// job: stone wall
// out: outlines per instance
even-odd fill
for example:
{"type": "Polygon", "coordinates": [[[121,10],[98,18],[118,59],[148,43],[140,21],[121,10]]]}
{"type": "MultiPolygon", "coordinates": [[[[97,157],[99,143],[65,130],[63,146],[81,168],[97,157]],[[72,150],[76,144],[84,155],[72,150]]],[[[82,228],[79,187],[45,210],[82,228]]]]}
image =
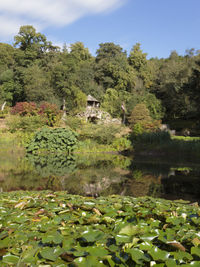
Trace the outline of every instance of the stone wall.
{"type": "Polygon", "coordinates": [[[102,110],[100,108],[88,106],[83,112],[77,114],[77,118],[78,117],[82,119],[86,119],[84,120],[89,121],[96,123],[97,124],[107,124],[112,123],[121,124],[121,120],[116,118],[112,118],[110,114],[109,113],[102,110]]]}

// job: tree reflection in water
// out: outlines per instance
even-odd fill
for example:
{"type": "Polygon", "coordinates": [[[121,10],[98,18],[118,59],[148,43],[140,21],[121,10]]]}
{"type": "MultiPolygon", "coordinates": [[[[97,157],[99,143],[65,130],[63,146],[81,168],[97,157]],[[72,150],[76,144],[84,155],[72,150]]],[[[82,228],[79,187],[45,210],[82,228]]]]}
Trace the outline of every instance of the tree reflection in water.
{"type": "Polygon", "coordinates": [[[0,191],[27,190],[51,190],[56,191],[63,190],[71,194],[76,194],[95,197],[116,194],[133,196],[135,197],[147,195],[155,197],[162,197],[170,199],[175,199],[179,198],[199,201],[200,197],[199,177],[200,171],[200,166],[185,168],[178,166],[174,166],[171,164],[148,161],[144,162],[139,161],[118,155],[108,154],[94,154],[76,154],[72,155],[58,154],[49,154],[41,156],[37,155],[29,155],[25,157],[21,155],[13,160],[7,161],[4,165],[0,158],[1,163],[0,172],[0,191]]]}

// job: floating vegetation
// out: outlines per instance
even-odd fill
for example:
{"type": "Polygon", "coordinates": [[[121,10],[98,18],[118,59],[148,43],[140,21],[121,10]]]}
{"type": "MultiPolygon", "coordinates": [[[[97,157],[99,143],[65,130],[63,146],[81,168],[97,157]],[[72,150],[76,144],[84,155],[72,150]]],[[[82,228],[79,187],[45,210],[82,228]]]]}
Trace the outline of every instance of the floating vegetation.
{"type": "Polygon", "coordinates": [[[191,205],[183,201],[175,202],[147,197],[137,198],[116,196],[93,198],[69,195],[64,192],[43,191],[39,192],[20,192],[0,193],[0,266],[86,266],[164,266],[170,267],[177,266],[200,266],[200,209],[197,204],[191,205]]]}

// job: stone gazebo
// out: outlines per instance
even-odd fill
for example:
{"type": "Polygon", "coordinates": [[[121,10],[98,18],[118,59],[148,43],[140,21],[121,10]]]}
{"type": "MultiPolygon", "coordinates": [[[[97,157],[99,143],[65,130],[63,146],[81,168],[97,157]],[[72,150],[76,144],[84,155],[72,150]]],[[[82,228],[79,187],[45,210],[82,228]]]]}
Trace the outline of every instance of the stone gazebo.
{"type": "Polygon", "coordinates": [[[105,124],[112,123],[121,124],[121,121],[117,119],[113,119],[109,113],[100,109],[100,101],[99,101],[92,96],[88,94],[87,99],[87,105],[85,110],[77,115],[80,118],[82,118],[86,120],[87,121],[97,124],[105,124]]]}

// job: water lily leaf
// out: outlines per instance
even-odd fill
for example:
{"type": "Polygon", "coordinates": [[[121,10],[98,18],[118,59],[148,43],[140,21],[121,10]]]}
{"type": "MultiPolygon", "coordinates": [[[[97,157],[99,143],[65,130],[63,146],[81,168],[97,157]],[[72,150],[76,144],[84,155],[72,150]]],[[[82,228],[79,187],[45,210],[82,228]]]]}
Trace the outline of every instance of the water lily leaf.
{"type": "Polygon", "coordinates": [[[109,223],[109,224],[114,222],[115,220],[112,218],[108,216],[104,216],[106,217],[103,217],[103,222],[108,223],[109,223]]]}
{"type": "Polygon", "coordinates": [[[140,249],[143,250],[150,251],[148,250],[152,249],[153,246],[152,243],[146,242],[144,242],[140,244],[140,249]]]}
{"type": "Polygon", "coordinates": [[[120,230],[119,234],[122,235],[124,234],[130,236],[136,235],[139,231],[141,229],[137,226],[132,225],[128,225],[126,226],[120,230]]]}
{"type": "Polygon", "coordinates": [[[108,255],[110,256],[106,256],[105,258],[109,264],[110,267],[115,267],[116,265],[114,261],[112,260],[112,256],[108,255]]]}
{"type": "Polygon", "coordinates": [[[151,261],[150,264],[151,267],[163,267],[166,265],[163,263],[158,263],[157,265],[155,261],[151,261]]]}
{"type": "Polygon", "coordinates": [[[80,267],[101,267],[106,266],[103,263],[103,262],[98,261],[98,258],[94,256],[88,256],[85,258],[81,257],[74,260],[73,263],[75,263],[80,267]]]}
{"type": "Polygon", "coordinates": [[[199,257],[200,257],[200,247],[192,247],[191,250],[191,254],[196,255],[199,257]]]}
{"type": "Polygon", "coordinates": [[[36,257],[34,257],[37,251],[38,251],[38,247],[34,248],[32,247],[34,246],[29,246],[22,254],[22,258],[24,263],[35,263],[36,259],[36,257]]]}
{"type": "Polygon", "coordinates": [[[9,255],[4,255],[3,258],[2,262],[8,264],[13,264],[17,265],[18,261],[19,261],[19,257],[14,255],[8,254],[9,255]]]}
{"type": "Polygon", "coordinates": [[[165,261],[169,258],[170,254],[170,253],[167,252],[156,247],[153,248],[148,251],[149,253],[156,262],[158,260],[165,261]]]}
{"type": "MultiPolygon", "coordinates": [[[[180,266],[176,264],[176,260],[172,259],[169,259],[165,262],[167,267],[173,267],[180,266]]],[[[184,264],[184,266],[185,266],[185,265],[184,264]]]]}
{"type": "Polygon", "coordinates": [[[102,238],[103,238],[104,234],[104,233],[98,230],[87,230],[80,236],[83,238],[88,242],[93,242],[102,238]]]}
{"type": "Polygon", "coordinates": [[[190,260],[190,262],[193,258],[192,255],[186,252],[182,251],[177,251],[179,252],[171,252],[171,256],[172,254],[176,260],[186,260],[186,261],[190,260]]]}
{"type": "Polygon", "coordinates": [[[132,249],[127,249],[126,252],[129,253],[130,253],[132,260],[139,264],[140,264],[144,261],[150,262],[149,261],[151,260],[147,257],[146,257],[143,251],[136,248],[130,248],[132,249]]]}
{"type": "Polygon", "coordinates": [[[115,238],[117,243],[117,244],[122,243],[130,243],[131,241],[131,236],[123,235],[118,234],[118,236],[117,234],[115,238]]]}
{"type": "Polygon", "coordinates": [[[7,238],[4,238],[4,239],[0,241],[0,249],[7,248],[9,245],[10,240],[8,236],[7,238]]]}
{"type": "Polygon", "coordinates": [[[195,245],[193,246],[197,246],[200,245],[200,239],[198,238],[194,238],[192,241],[192,243],[195,245]]]}
{"type": "Polygon", "coordinates": [[[156,234],[150,234],[142,236],[141,235],[141,240],[146,241],[151,241],[158,237],[158,235],[156,234]]]}
{"type": "Polygon", "coordinates": [[[58,232],[54,232],[52,233],[48,233],[44,235],[46,236],[43,236],[42,241],[44,243],[49,243],[60,244],[62,242],[63,238],[63,236],[58,232]]]}
{"type": "Polygon", "coordinates": [[[109,251],[102,247],[88,247],[86,250],[91,256],[102,257],[106,256],[107,254],[108,256],[109,251]]]}
{"type": "Polygon", "coordinates": [[[56,260],[58,256],[54,253],[54,249],[53,248],[45,247],[47,248],[43,248],[40,252],[40,255],[44,258],[49,260],[54,261],[56,260]]]}

